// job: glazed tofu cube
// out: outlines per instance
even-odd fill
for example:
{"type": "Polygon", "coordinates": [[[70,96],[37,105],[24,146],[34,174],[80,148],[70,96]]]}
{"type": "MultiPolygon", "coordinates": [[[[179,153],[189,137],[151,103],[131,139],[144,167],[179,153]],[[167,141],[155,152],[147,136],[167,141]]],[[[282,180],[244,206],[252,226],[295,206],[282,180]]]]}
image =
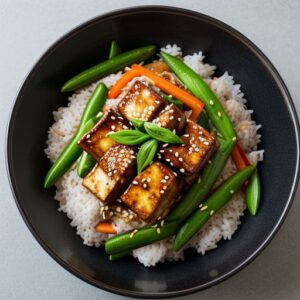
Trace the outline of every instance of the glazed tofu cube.
{"type": "Polygon", "coordinates": [[[214,137],[208,132],[203,128],[194,122],[188,119],[184,133],[181,137],[184,143],[179,145],[173,145],[160,150],[166,162],[178,170],[181,174],[185,175],[189,175],[194,174],[200,171],[201,167],[208,161],[210,157],[216,149],[216,141],[214,137]]]}
{"type": "Polygon", "coordinates": [[[164,218],[168,213],[170,208],[174,202],[176,200],[181,189],[181,185],[179,180],[175,173],[169,169],[169,168],[158,162],[154,162],[137,176],[134,179],[126,191],[121,197],[122,202],[138,215],[139,218],[149,223],[154,223],[159,217],[164,218]]]}
{"type": "Polygon", "coordinates": [[[103,155],[98,164],[83,180],[82,184],[94,194],[100,200],[105,204],[110,203],[117,199],[124,191],[136,173],[136,154],[133,148],[123,145],[114,145],[103,155]]]}
{"type": "Polygon", "coordinates": [[[165,100],[158,95],[150,88],[144,84],[140,81],[136,81],[118,105],[118,108],[121,114],[130,121],[132,119],[136,119],[146,121],[150,121],[164,108],[166,104],[165,100]]]}
{"type": "Polygon", "coordinates": [[[172,104],[170,104],[164,108],[152,122],[156,124],[161,127],[169,129],[173,131],[174,129],[177,133],[181,132],[184,127],[186,122],[186,118],[184,114],[176,105],[172,104]]]}
{"type": "Polygon", "coordinates": [[[87,133],[82,137],[78,143],[80,147],[84,149],[84,150],[92,155],[97,160],[102,157],[105,152],[111,147],[115,145],[115,141],[108,137],[107,134],[111,132],[116,132],[120,130],[127,129],[130,127],[129,123],[123,116],[119,114],[117,110],[112,109],[105,113],[99,122],[87,133]]]}

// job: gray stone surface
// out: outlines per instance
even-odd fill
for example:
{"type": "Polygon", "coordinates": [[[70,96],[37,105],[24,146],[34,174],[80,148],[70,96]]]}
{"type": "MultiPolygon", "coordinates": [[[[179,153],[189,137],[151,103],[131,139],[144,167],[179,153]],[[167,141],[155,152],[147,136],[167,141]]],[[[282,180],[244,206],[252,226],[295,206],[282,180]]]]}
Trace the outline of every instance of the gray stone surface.
{"type": "MultiPolygon", "coordinates": [[[[60,36],[75,26],[95,16],[114,9],[143,4],[157,4],[170,5],[192,9],[220,19],[245,34],[269,57],[284,79],[291,93],[297,108],[300,112],[300,86],[298,82],[300,66],[300,17],[300,2],[296,0],[282,1],[237,0],[219,1],[215,0],[155,1],[112,0],[108,1],[92,0],[55,0],[51,1],[25,0],[0,0],[0,7],[0,79],[1,92],[0,111],[0,144],[1,166],[0,181],[0,230],[1,234],[0,247],[0,299],[125,299],[97,289],[81,281],[63,269],[40,247],[24,224],[14,202],[8,183],[4,160],[5,130],[10,109],[22,80],[40,55],[60,36]]],[[[298,192],[293,206],[285,223],[276,237],[263,253],[249,266],[232,278],[213,288],[184,298],[185,299],[274,299],[300,299],[300,219],[298,215],[300,207],[298,192]]]]}

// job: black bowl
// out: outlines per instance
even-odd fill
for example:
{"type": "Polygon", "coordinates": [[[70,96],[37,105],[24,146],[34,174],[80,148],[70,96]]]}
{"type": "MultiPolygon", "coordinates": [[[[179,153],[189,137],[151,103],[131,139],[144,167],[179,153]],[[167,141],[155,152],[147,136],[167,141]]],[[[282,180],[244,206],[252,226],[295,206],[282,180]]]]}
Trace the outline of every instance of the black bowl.
{"type": "Polygon", "coordinates": [[[210,17],[195,12],[169,7],[152,6],[132,8],[118,11],[98,17],[78,27],[63,37],[48,50],[36,64],[26,79],[18,95],[12,112],[7,135],[7,161],[11,185],[18,207],[27,225],[42,247],[62,266],[80,278],[98,287],[114,293],[137,297],[171,297],[195,292],[218,283],[232,275],[252,261],[270,241],[282,223],[292,202],[298,180],[299,152],[298,122],[293,104],[286,87],[274,67],[258,48],[245,37],[232,28],[210,17]],[[263,137],[260,147],[265,149],[265,159],[259,168],[263,184],[263,201],[257,217],[245,216],[241,225],[231,241],[221,242],[216,250],[209,252],[204,256],[198,255],[193,251],[188,251],[184,262],[169,263],[161,264],[154,268],[146,268],[133,259],[129,258],[116,262],[109,262],[104,250],[85,246],[69,225],[70,221],[65,214],[57,212],[58,204],[53,199],[55,189],[43,190],[43,178],[50,165],[43,152],[48,128],[53,122],[52,111],[67,103],[67,95],[60,93],[60,86],[73,75],[105,58],[111,39],[116,39],[124,50],[151,43],[161,46],[170,43],[176,43],[182,46],[185,53],[191,53],[200,49],[204,51],[208,62],[217,65],[219,75],[227,70],[241,85],[251,108],[255,110],[254,117],[262,127],[260,131],[263,137]]]}

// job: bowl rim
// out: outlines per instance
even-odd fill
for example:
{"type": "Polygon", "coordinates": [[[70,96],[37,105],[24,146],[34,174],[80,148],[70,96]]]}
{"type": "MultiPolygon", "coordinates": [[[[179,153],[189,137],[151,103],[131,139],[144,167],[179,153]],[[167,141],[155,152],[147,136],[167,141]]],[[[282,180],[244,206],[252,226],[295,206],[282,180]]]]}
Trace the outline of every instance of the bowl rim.
{"type": "Polygon", "coordinates": [[[196,11],[191,10],[178,7],[159,5],[142,5],[140,6],[132,6],[127,8],[114,10],[94,17],[78,25],[64,34],[47,48],[30,70],[25,77],[12,104],[9,116],[6,130],[5,159],[7,172],[10,186],[15,202],[22,217],[29,230],[37,241],[48,254],[59,264],[65,269],[82,280],[96,287],[115,294],[137,298],[161,298],[176,297],[194,293],[213,286],[229,278],[245,267],[259,255],[271,241],[283,223],[292,204],[297,189],[299,178],[299,122],[294,104],[290,94],[283,80],[274,66],[266,56],[254,43],[241,33],[232,27],[217,19],[196,11]],[[12,133],[15,122],[15,116],[18,109],[19,102],[27,83],[44,60],[58,47],[68,39],[100,20],[108,19],[123,15],[141,14],[145,12],[158,12],[188,16],[197,19],[201,19],[225,31],[236,38],[248,48],[260,61],[272,76],[280,90],[282,94],[293,123],[296,138],[297,156],[296,167],[291,190],[285,206],[275,226],[261,245],[245,260],[233,269],[220,277],[214,279],[207,283],[190,288],[171,292],[154,292],[132,291],[116,287],[96,280],[86,275],[79,270],[65,263],[38,234],[27,215],[24,208],[18,191],[17,184],[13,170],[12,163],[12,133]]]}

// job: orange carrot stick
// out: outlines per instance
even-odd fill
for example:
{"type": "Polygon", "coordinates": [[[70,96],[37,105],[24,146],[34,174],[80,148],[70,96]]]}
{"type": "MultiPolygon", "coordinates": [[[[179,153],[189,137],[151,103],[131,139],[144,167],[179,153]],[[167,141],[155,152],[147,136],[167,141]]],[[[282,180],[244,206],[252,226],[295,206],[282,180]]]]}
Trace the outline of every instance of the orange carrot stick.
{"type": "Polygon", "coordinates": [[[172,95],[176,98],[181,101],[187,106],[191,108],[193,112],[192,111],[191,119],[195,121],[200,114],[204,106],[204,103],[203,103],[197,98],[185,91],[172,84],[166,80],[160,77],[151,71],[139,65],[135,64],[132,67],[133,70],[137,70],[139,74],[139,75],[143,75],[154,81],[154,84],[162,90],[167,93],[172,95]]]}
{"type": "Polygon", "coordinates": [[[240,170],[250,165],[250,164],[249,160],[247,156],[242,148],[239,143],[236,143],[236,144],[233,150],[231,155],[234,162],[238,170],[240,170]]]}
{"type": "Polygon", "coordinates": [[[111,234],[115,234],[117,233],[115,229],[114,229],[112,224],[110,220],[103,220],[105,221],[101,221],[95,228],[97,232],[111,234]]]}
{"type": "Polygon", "coordinates": [[[135,70],[128,70],[130,71],[126,71],[123,75],[117,82],[110,90],[108,94],[108,99],[112,99],[117,97],[121,92],[121,90],[125,87],[127,83],[131,81],[133,78],[138,76],[138,72],[135,70]]]}

